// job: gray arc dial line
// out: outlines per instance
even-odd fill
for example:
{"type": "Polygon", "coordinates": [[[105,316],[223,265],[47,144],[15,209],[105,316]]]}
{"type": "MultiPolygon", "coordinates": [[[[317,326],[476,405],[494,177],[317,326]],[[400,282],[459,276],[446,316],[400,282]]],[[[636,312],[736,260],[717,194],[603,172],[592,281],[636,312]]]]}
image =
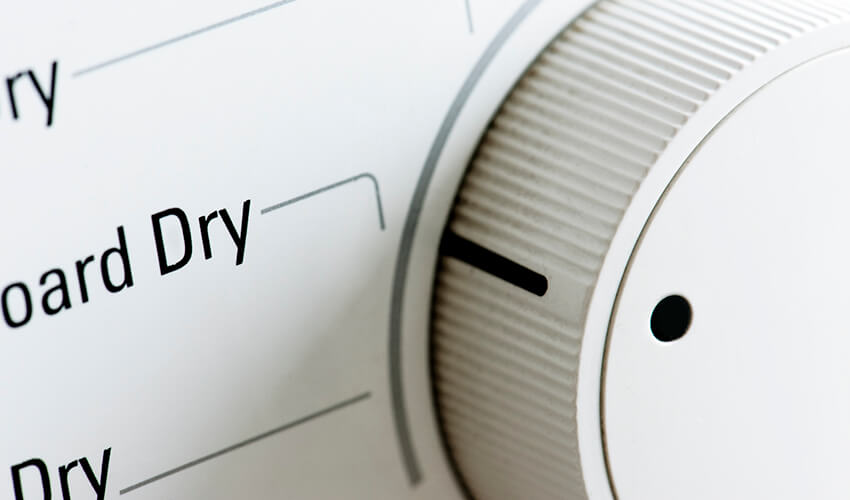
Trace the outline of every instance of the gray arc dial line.
{"type": "Polygon", "coordinates": [[[416,185],[402,232],[393,280],[389,329],[389,370],[390,392],[393,416],[400,451],[410,484],[416,486],[422,481],[422,471],[413,445],[403,387],[402,345],[403,299],[413,242],[426,194],[442,151],[462,109],[486,69],[506,42],[521,23],[539,4],[541,0],[526,0],[494,37],[470,72],[448,110],[440,126],[426,158],[416,185]]]}

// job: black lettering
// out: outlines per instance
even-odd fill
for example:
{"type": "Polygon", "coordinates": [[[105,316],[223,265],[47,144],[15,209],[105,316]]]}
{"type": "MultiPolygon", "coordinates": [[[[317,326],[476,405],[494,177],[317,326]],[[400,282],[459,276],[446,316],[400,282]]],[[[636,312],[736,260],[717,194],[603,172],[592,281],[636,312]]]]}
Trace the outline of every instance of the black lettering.
{"type": "Polygon", "coordinates": [[[20,282],[16,282],[7,286],[3,291],[0,300],[2,303],[2,312],[5,320],[8,325],[13,328],[17,328],[23,326],[31,319],[32,313],[32,306],[31,297],[28,289],[24,283],[20,282]],[[19,289],[24,300],[25,308],[25,313],[22,319],[16,320],[13,318],[9,309],[9,302],[8,304],[9,293],[15,288],[19,289]]]}
{"type": "Polygon", "coordinates": [[[17,120],[19,116],[17,106],[16,100],[14,92],[14,85],[17,80],[22,77],[25,73],[21,72],[11,77],[6,77],[6,83],[8,95],[10,102],[12,113],[13,120],[17,120]]]}
{"type": "Polygon", "coordinates": [[[227,229],[237,248],[236,263],[237,266],[243,262],[247,235],[248,222],[250,207],[250,200],[246,200],[243,204],[241,226],[241,231],[237,232],[235,227],[225,208],[219,211],[227,229]]]}
{"type": "Polygon", "coordinates": [[[48,271],[43,274],[39,281],[40,285],[45,285],[49,276],[52,274],[58,277],[58,284],[44,292],[42,299],[42,305],[43,309],[47,315],[53,315],[58,313],[63,309],[71,309],[71,304],[70,297],[64,272],[60,269],[56,268],[48,271]],[[49,299],[51,295],[57,294],[60,293],[60,301],[58,305],[52,306],[49,299]]]}
{"type": "Polygon", "coordinates": [[[22,468],[33,466],[37,468],[40,474],[43,491],[43,499],[48,500],[52,499],[50,482],[47,468],[44,462],[38,458],[34,458],[11,467],[11,471],[15,496],[15,500],[23,500],[23,486],[21,481],[20,472],[22,468]]]}
{"type": "Polygon", "coordinates": [[[205,259],[208,260],[212,257],[212,253],[208,229],[210,222],[218,216],[218,213],[214,211],[208,215],[199,217],[199,222],[205,259]]]}
{"type": "Polygon", "coordinates": [[[107,448],[103,453],[100,476],[99,480],[95,475],[91,467],[87,458],[81,458],[80,462],[84,472],[96,494],[97,500],[101,500],[105,499],[108,469],[111,452],[111,448],[107,448]]]}
{"type": "Polygon", "coordinates": [[[192,255],[192,240],[188,220],[186,215],[180,208],[171,208],[152,215],[151,217],[156,247],[157,256],[161,275],[165,275],[180,269],[188,263],[192,255]],[[161,220],[168,216],[173,216],[177,218],[181,228],[184,246],[184,252],[182,257],[174,264],[168,264],[166,254],[161,225],[161,220]]]}
{"type": "Polygon", "coordinates": [[[87,265],[95,260],[94,255],[87,257],[83,260],[76,262],[76,272],[79,285],[81,298],[81,302],[84,303],[88,302],[89,298],[88,293],[84,272],[87,265]]]}
{"type": "Polygon", "coordinates": [[[33,84],[46,107],[47,111],[47,121],[46,125],[50,127],[53,120],[53,114],[55,99],[56,79],[58,62],[54,61],[52,64],[52,71],[50,85],[50,91],[49,95],[46,95],[32,70],[28,70],[28,74],[33,84]]]}
{"type": "Polygon", "coordinates": [[[69,489],[68,478],[68,474],[70,470],[77,466],[78,462],[79,461],[75,460],[64,466],[59,466],[59,471],[60,485],[63,497],[64,500],[70,500],[71,496],[69,489]]]}
{"type": "Polygon", "coordinates": [[[116,293],[122,290],[133,286],[133,280],[123,226],[119,226],[117,229],[119,243],[118,247],[107,249],[102,255],[100,264],[103,282],[107,290],[112,293],[116,293]],[[120,257],[123,267],[123,277],[120,283],[114,284],[109,273],[108,259],[111,254],[116,254],[120,257]]]}

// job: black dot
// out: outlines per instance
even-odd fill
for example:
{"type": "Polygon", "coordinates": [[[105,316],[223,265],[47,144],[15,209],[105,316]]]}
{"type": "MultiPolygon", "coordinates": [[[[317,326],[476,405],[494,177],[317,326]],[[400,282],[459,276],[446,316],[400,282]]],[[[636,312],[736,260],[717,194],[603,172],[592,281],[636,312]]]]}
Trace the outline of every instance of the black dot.
{"type": "Polygon", "coordinates": [[[678,339],[685,335],[690,325],[692,317],[692,311],[689,302],[683,297],[679,295],[672,295],[663,299],[657,304],[652,313],[650,325],[653,335],[659,340],[663,342],[670,342],[678,339]]]}

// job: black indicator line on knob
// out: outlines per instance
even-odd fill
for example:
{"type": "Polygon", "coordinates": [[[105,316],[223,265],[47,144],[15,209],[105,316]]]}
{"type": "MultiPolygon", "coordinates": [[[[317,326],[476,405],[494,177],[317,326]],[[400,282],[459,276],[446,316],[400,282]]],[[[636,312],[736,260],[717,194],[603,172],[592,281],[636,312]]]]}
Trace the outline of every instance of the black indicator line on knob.
{"type": "Polygon", "coordinates": [[[524,21],[538,6],[542,0],[525,0],[493,37],[471,69],[447,111],[437,131],[420,171],[418,179],[410,201],[402,231],[394,270],[388,334],[388,368],[393,421],[401,459],[410,485],[415,487],[423,481],[423,470],[413,442],[411,426],[405,394],[405,372],[403,349],[404,300],[414,242],[426,197],[438,164],[443,157],[443,152],[459,118],[467,103],[487,69],[513,34],[524,21]]]}
{"type": "Polygon", "coordinates": [[[440,247],[440,253],[445,256],[453,257],[538,296],[544,296],[548,288],[548,281],[546,277],[520,264],[456,234],[448,230],[443,236],[440,247]]]}

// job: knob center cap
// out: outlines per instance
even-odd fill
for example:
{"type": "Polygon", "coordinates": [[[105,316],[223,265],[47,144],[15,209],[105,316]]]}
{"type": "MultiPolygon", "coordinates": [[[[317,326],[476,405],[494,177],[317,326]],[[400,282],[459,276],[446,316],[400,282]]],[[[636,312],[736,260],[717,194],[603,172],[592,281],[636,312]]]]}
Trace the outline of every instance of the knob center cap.
{"type": "Polygon", "coordinates": [[[603,415],[611,479],[619,498],[846,498],[850,451],[850,334],[845,312],[850,301],[850,242],[847,150],[849,123],[850,53],[843,51],[814,60],[776,79],[739,106],[703,141],[677,175],[646,224],[621,287],[610,329],[604,378],[603,415]],[[653,310],[670,295],[684,296],[693,311],[689,326],[681,337],[662,343],[653,334],[653,310]]]}

